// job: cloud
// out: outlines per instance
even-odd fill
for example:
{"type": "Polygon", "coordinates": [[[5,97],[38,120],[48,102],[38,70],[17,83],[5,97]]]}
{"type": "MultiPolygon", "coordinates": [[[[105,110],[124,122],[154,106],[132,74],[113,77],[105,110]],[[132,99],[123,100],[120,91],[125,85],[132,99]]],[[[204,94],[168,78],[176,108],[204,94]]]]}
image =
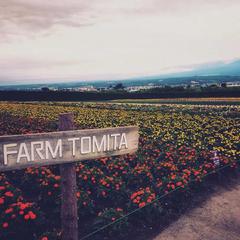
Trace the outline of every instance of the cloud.
{"type": "Polygon", "coordinates": [[[152,74],[157,74],[163,71],[172,71],[178,66],[187,66],[194,64],[234,58],[239,56],[240,26],[240,0],[183,0],[179,1],[173,0],[53,0],[0,0],[0,79],[27,79],[69,78],[88,79],[152,74]]]}
{"type": "Polygon", "coordinates": [[[82,1],[73,0],[63,1],[53,0],[49,1],[33,0],[0,0],[0,24],[1,38],[15,36],[13,35],[30,34],[30,35],[40,31],[47,30],[55,25],[64,25],[72,27],[80,27],[92,25],[94,20],[94,15],[90,14],[94,0],[82,1]]]}
{"type": "Polygon", "coordinates": [[[240,2],[237,0],[228,1],[224,0],[200,0],[196,1],[190,0],[183,0],[179,1],[173,0],[165,1],[167,0],[60,0],[43,1],[41,0],[0,0],[0,25],[1,37],[2,39],[7,36],[20,35],[31,35],[40,31],[46,31],[56,25],[64,25],[70,27],[84,27],[93,25],[102,21],[111,21],[116,18],[133,17],[133,18],[137,15],[147,16],[160,15],[164,15],[168,14],[172,15],[183,14],[190,14],[193,12],[198,11],[207,7],[212,7],[214,11],[224,5],[230,6],[240,2]]]}

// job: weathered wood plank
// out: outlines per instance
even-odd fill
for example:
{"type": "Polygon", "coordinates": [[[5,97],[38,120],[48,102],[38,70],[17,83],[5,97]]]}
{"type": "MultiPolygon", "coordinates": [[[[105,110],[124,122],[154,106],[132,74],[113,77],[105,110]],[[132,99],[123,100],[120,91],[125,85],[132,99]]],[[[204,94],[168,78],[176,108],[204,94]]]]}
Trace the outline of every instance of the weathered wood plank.
{"type": "MultiPolygon", "coordinates": [[[[77,191],[76,174],[75,163],[60,164],[61,187],[61,222],[62,228],[61,239],[66,240],[78,240],[78,221],[77,202],[76,189],[77,191]]],[[[73,130],[74,128],[73,113],[68,113],[64,114],[59,114],[59,130],[62,131],[69,130],[73,130]]]]}
{"type": "Polygon", "coordinates": [[[96,158],[133,153],[138,149],[138,127],[134,126],[129,126],[127,127],[108,128],[100,129],[76,130],[57,132],[35,134],[0,136],[0,171],[19,169],[34,166],[40,166],[65,163],[73,162],[90,159],[96,159],[96,158]]]}

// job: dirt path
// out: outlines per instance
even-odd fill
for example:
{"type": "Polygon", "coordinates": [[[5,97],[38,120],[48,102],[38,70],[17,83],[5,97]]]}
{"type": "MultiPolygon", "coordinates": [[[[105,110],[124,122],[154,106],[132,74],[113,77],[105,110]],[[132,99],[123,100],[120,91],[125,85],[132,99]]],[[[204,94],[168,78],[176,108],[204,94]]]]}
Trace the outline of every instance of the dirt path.
{"type": "Polygon", "coordinates": [[[224,187],[220,187],[217,192],[212,195],[209,199],[200,206],[190,211],[176,221],[172,223],[169,227],[164,230],[157,236],[152,240],[240,240],[240,180],[238,179],[234,185],[230,187],[225,187],[229,184],[226,183],[224,187]]]}

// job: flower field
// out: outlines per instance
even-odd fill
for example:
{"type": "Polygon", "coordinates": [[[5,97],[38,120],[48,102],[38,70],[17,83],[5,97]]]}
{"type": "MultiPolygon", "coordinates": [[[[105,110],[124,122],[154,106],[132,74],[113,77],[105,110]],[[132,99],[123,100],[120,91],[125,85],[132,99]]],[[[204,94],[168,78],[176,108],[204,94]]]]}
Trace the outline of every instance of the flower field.
{"type": "MultiPolygon", "coordinates": [[[[240,149],[240,106],[212,106],[172,105],[148,106],[121,104],[92,103],[7,103],[1,102],[0,107],[0,135],[22,134],[53,131],[57,129],[58,113],[73,112],[75,117],[75,123],[78,129],[98,128],[133,125],[138,125],[140,129],[139,151],[133,155],[84,161],[76,164],[78,191],[77,190],[80,237],[84,237],[90,233],[101,228],[107,224],[114,223],[97,234],[89,235],[89,239],[121,239],[136,227],[142,227],[167,218],[174,213],[179,213],[185,200],[192,196],[196,190],[205,181],[205,176],[222,168],[230,174],[239,169],[240,149]],[[134,211],[140,208],[142,211],[134,211]]],[[[43,240],[52,240],[61,239],[60,218],[60,179],[58,166],[51,166],[0,173],[0,239],[20,240],[24,239],[43,240]]]]}
{"type": "Polygon", "coordinates": [[[129,99],[113,100],[113,102],[118,103],[132,103],[151,104],[180,104],[199,105],[240,105],[240,98],[219,98],[213,97],[215,98],[174,98],[154,99],[129,99]]]}

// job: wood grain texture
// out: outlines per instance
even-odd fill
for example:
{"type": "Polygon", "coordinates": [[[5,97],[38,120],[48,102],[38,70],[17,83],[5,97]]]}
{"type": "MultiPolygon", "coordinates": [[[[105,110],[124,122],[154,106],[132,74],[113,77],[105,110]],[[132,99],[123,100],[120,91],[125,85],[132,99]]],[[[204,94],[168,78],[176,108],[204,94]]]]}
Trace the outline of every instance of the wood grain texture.
{"type": "MultiPolygon", "coordinates": [[[[64,240],[78,240],[78,219],[77,202],[76,189],[77,191],[76,174],[75,163],[60,164],[61,187],[61,223],[62,227],[61,238],[64,240]]],[[[67,114],[63,114],[59,115],[59,130],[70,130],[74,129],[73,114],[69,113],[67,114]]]]}

